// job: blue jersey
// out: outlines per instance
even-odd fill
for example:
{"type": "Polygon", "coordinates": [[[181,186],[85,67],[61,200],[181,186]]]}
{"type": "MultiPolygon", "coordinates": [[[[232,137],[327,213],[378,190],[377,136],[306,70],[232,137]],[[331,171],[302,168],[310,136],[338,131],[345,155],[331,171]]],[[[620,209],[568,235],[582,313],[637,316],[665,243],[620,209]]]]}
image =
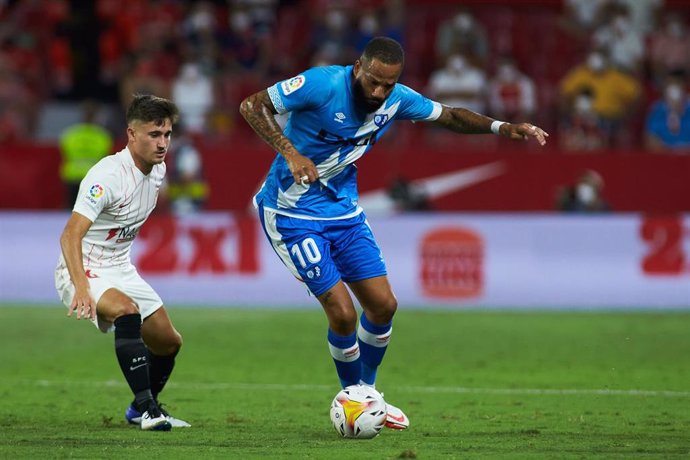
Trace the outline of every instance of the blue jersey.
{"type": "Polygon", "coordinates": [[[337,219],[351,217],[361,212],[358,201],[356,161],[363,156],[391,125],[395,119],[419,120],[436,120],[440,115],[442,106],[404,85],[398,83],[380,108],[371,114],[356,107],[353,95],[353,66],[330,66],[312,68],[297,76],[268,87],[268,93],[274,106],[279,114],[290,113],[284,133],[298,151],[313,161],[320,175],[319,180],[309,185],[296,184],[284,158],[279,153],[273,162],[265,182],[255,197],[255,203],[261,203],[265,208],[284,215],[307,219],[337,219]]]}

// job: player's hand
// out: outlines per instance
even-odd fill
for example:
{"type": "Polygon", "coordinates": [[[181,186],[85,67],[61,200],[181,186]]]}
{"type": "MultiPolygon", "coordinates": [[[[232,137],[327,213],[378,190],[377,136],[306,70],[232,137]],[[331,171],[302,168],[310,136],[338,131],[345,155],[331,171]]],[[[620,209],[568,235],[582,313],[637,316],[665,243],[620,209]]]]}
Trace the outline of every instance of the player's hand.
{"type": "Polygon", "coordinates": [[[531,137],[535,137],[541,146],[545,145],[546,138],[550,135],[542,129],[534,125],[527,123],[511,124],[513,123],[505,123],[500,126],[499,133],[502,135],[511,139],[520,140],[527,140],[531,137]]]}
{"type": "Polygon", "coordinates": [[[306,157],[298,153],[294,153],[291,155],[285,156],[289,170],[290,170],[296,183],[306,186],[317,181],[319,177],[319,173],[313,161],[306,157]]]}
{"type": "Polygon", "coordinates": [[[68,310],[68,316],[71,316],[76,310],[76,317],[78,320],[84,318],[84,319],[88,318],[92,320],[96,319],[96,304],[91,295],[89,289],[77,289],[73,299],[68,310]]]}

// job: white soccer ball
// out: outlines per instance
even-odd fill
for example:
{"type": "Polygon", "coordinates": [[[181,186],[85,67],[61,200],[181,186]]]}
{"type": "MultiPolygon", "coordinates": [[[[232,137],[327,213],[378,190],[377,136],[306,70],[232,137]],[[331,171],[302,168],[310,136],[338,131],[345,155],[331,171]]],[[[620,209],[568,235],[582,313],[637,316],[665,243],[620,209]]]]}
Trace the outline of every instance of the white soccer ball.
{"type": "Polygon", "coordinates": [[[387,412],[386,404],[381,394],[373,388],[365,385],[352,385],[340,390],[333,400],[330,411],[330,417],[335,429],[342,437],[349,438],[369,439],[376,437],[385,424],[387,412]]]}

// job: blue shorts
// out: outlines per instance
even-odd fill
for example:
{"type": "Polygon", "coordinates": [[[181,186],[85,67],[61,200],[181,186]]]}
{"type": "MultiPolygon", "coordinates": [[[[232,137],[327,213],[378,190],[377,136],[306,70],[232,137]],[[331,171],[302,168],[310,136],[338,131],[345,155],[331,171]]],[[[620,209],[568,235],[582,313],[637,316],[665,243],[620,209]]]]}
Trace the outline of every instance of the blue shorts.
{"type": "Polygon", "coordinates": [[[363,213],[347,219],[329,220],[312,220],[289,217],[264,209],[260,203],[258,209],[263,229],[278,256],[294,276],[305,283],[313,295],[318,296],[326,292],[341,279],[345,282],[354,282],[387,274],[384,259],[363,213]]]}

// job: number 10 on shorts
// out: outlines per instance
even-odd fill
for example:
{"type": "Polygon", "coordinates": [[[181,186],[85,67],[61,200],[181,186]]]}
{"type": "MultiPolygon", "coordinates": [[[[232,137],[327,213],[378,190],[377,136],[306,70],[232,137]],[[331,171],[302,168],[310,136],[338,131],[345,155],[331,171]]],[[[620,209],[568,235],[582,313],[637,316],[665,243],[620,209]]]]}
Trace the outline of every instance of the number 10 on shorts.
{"type": "Polygon", "coordinates": [[[290,252],[298,261],[302,268],[306,268],[308,263],[311,264],[315,264],[319,262],[322,257],[316,242],[311,238],[306,238],[300,243],[295,244],[291,247],[290,252]]]}

